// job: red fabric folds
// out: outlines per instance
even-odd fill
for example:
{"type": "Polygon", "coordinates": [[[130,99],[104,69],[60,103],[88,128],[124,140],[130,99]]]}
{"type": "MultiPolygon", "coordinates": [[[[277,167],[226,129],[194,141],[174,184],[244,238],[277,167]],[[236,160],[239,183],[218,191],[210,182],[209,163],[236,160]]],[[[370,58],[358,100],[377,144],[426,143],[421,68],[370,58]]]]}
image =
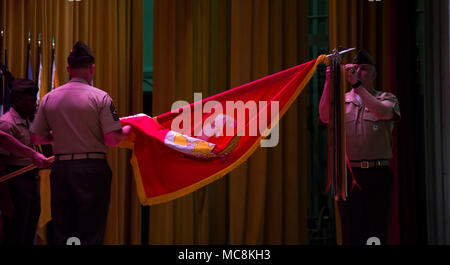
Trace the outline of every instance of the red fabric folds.
{"type": "Polygon", "coordinates": [[[278,121],[301,92],[314,73],[318,64],[327,59],[323,55],[317,59],[207,98],[198,101],[152,118],[142,114],[123,118],[121,120],[122,124],[132,126],[132,133],[128,139],[120,144],[133,150],[132,163],[138,188],[138,194],[142,204],[147,205],[165,202],[182,196],[210,183],[226,174],[243,162],[255,151],[262,141],[268,142],[269,146],[277,143],[275,135],[278,131],[272,130],[278,121]],[[272,134],[269,138],[268,134],[269,130],[272,134]]]}

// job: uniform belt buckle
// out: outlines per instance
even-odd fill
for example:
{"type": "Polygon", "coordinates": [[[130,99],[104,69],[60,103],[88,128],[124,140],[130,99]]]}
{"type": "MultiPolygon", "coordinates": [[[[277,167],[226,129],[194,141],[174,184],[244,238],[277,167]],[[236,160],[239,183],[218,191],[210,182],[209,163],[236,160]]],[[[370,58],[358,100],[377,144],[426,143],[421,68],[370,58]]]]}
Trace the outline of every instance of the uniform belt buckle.
{"type": "Polygon", "coordinates": [[[361,168],[365,169],[369,168],[369,162],[367,161],[362,161],[361,164],[361,168]]]}

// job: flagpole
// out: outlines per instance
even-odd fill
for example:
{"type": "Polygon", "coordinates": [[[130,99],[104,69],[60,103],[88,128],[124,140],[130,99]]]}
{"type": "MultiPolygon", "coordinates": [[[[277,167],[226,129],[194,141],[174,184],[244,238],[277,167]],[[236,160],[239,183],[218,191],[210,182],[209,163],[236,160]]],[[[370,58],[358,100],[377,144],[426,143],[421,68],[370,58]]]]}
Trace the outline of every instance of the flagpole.
{"type": "Polygon", "coordinates": [[[41,40],[41,33],[39,33],[38,38],[38,44],[37,63],[37,71],[36,78],[37,78],[36,82],[38,86],[37,101],[39,104],[41,91],[43,84],[43,83],[41,79],[42,71],[42,59],[41,40]]]}
{"type": "MultiPolygon", "coordinates": [[[[36,168],[37,168],[37,166],[33,164],[31,164],[27,166],[15,171],[1,177],[0,179],[0,183],[15,177],[19,175],[23,174],[36,168]]],[[[47,161],[51,163],[54,162],[55,158],[56,157],[52,156],[48,158],[47,157],[47,161]]]]}
{"type": "Polygon", "coordinates": [[[8,71],[7,56],[7,50],[5,47],[4,52],[4,63],[2,71],[3,71],[3,75],[5,79],[4,86],[4,103],[3,110],[5,114],[9,109],[10,107],[10,89],[12,86],[12,82],[14,79],[14,78],[10,72],[8,71]]]}
{"type": "Polygon", "coordinates": [[[25,67],[26,67],[25,75],[28,79],[33,80],[31,70],[31,61],[30,63],[31,57],[31,32],[28,32],[28,36],[27,41],[28,41],[27,48],[27,59],[25,67]]]}
{"type": "Polygon", "coordinates": [[[3,27],[1,27],[0,30],[0,63],[3,63],[4,62],[3,57],[3,52],[4,44],[3,46],[4,32],[3,27]]]}
{"type": "Polygon", "coordinates": [[[55,39],[53,35],[52,40],[52,49],[51,68],[50,72],[51,74],[51,78],[50,82],[51,82],[50,90],[53,90],[55,85],[54,82],[54,71],[56,71],[56,69],[54,69],[56,65],[55,64],[55,39]]]}
{"type": "MultiPolygon", "coordinates": [[[[37,58],[36,62],[37,61],[35,65],[37,66],[36,72],[37,84],[39,81],[39,77],[40,71],[39,67],[41,62],[42,57],[41,54],[41,33],[39,33],[38,38],[38,49],[37,58]]],[[[39,88],[40,90],[40,87],[39,88]]]]}
{"type": "MultiPolygon", "coordinates": [[[[0,116],[4,115],[3,114],[4,100],[5,95],[4,91],[3,74],[2,70],[0,70],[0,116]]],[[[0,29],[0,63],[3,63],[3,45],[4,31],[2,26],[0,29]]]]}

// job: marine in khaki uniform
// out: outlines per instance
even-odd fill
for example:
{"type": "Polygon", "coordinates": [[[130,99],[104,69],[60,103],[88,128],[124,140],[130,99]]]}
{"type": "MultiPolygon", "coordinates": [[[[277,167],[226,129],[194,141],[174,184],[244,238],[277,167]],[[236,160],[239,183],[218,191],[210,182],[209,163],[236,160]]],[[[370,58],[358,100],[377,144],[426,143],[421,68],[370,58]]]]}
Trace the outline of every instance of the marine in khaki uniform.
{"type": "Polygon", "coordinates": [[[50,178],[51,184],[51,194],[52,230],[50,239],[53,244],[61,245],[66,244],[68,237],[78,237],[83,245],[96,244],[102,244],[105,230],[110,197],[110,189],[112,173],[106,159],[106,144],[114,146],[129,133],[130,126],[122,127],[111,97],[105,92],[92,86],[95,65],[93,56],[88,46],[79,41],[74,46],[69,56],[67,69],[72,79],[66,84],[61,86],[44,96],[40,104],[35,120],[31,129],[34,143],[53,143],[53,150],[56,160],[53,165],[50,178]]]}
{"type": "MultiPolygon", "coordinates": [[[[24,146],[16,146],[12,148],[14,150],[6,150],[7,144],[2,142],[0,149],[0,160],[5,169],[5,173],[9,173],[17,170],[34,162],[42,167],[49,164],[45,162],[45,158],[33,151],[34,147],[31,140],[31,134],[29,130],[30,120],[35,113],[36,107],[36,97],[38,90],[37,85],[32,81],[25,79],[14,79],[11,95],[11,107],[9,111],[0,117],[0,131],[10,135],[24,146]],[[16,152],[22,150],[22,155],[16,152]]],[[[5,244],[22,245],[33,245],[40,212],[40,198],[38,182],[38,170],[33,170],[22,174],[1,184],[0,205],[2,209],[4,225],[3,230],[5,244]]]]}
{"type": "MultiPolygon", "coordinates": [[[[374,82],[377,74],[374,62],[366,51],[362,50],[355,56],[353,63],[345,65],[346,77],[353,89],[345,95],[347,153],[356,180],[361,189],[355,187],[350,193],[347,200],[338,202],[342,226],[342,236],[343,244],[366,244],[369,238],[376,237],[380,239],[383,244],[387,244],[389,226],[390,220],[392,175],[389,165],[389,161],[392,157],[392,134],[395,122],[400,119],[400,112],[398,100],[393,93],[381,92],[374,89],[374,82]]],[[[330,69],[327,67],[327,78],[319,107],[320,120],[324,123],[328,123],[329,117],[329,97],[330,69]]],[[[352,182],[349,172],[348,179],[349,186],[352,182]]]]}

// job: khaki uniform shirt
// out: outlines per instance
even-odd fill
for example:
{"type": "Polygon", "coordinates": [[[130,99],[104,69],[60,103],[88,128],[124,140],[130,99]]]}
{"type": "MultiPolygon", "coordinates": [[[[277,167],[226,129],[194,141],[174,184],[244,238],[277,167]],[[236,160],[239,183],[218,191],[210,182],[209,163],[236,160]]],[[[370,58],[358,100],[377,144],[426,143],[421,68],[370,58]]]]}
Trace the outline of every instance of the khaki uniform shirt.
{"type": "Polygon", "coordinates": [[[375,97],[381,101],[389,101],[394,103],[394,118],[389,120],[383,120],[378,118],[366,107],[359,102],[353,90],[345,94],[346,124],[346,133],[347,153],[350,160],[379,160],[392,158],[392,133],[395,121],[400,120],[400,113],[399,104],[397,98],[391,93],[376,91],[375,97]]]}
{"type": "Polygon", "coordinates": [[[106,148],[104,138],[104,134],[119,130],[122,128],[115,108],[111,98],[106,92],[91,86],[84,79],[73,78],[70,82],[50,92],[44,96],[41,102],[34,122],[31,128],[31,132],[44,137],[49,135],[50,131],[53,131],[54,142],[53,148],[54,154],[70,154],[94,152],[106,152],[106,148]]]}
{"type": "MultiPolygon", "coordinates": [[[[11,107],[9,111],[0,117],[0,130],[1,130],[11,135],[23,144],[33,149],[34,149],[31,139],[31,134],[29,128],[30,121],[24,119],[11,107]]],[[[26,157],[21,156],[13,154],[4,149],[0,147],[0,159],[2,162],[2,164],[14,165],[19,166],[26,166],[32,164],[32,160],[26,157]]]]}

